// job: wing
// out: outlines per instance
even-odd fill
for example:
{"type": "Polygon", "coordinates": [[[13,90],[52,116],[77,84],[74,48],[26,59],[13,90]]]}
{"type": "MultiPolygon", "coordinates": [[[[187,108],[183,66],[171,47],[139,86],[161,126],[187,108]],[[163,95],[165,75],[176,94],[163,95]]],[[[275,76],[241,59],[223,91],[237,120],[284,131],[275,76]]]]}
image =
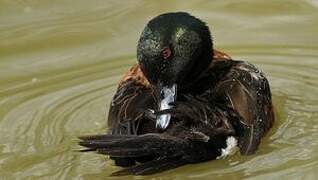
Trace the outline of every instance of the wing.
{"type": "Polygon", "coordinates": [[[108,132],[111,134],[123,134],[130,135],[143,134],[147,132],[141,132],[141,130],[146,128],[141,128],[141,125],[144,126],[146,125],[151,126],[152,122],[149,121],[149,119],[145,120],[145,112],[149,109],[153,109],[155,106],[155,100],[152,89],[150,87],[148,82],[142,73],[138,65],[134,65],[126,74],[121,81],[117,90],[111,102],[108,117],[108,132]]]}
{"type": "Polygon", "coordinates": [[[124,169],[116,172],[111,175],[116,176],[120,176],[132,174],[137,175],[145,175],[160,172],[183,165],[185,162],[182,157],[183,151],[187,145],[186,140],[171,136],[162,134],[151,134],[149,133],[144,135],[106,135],[92,136],[80,137],[81,141],[79,144],[87,148],[82,151],[96,151],[101,154],[108,155],[114,158],[123,160],[134,159],[144,159],[144,157],[152,157],[149,161],[130,167],[124,169]]]}
{"type": "Polygon", "coordinates": [[[254,153],[259,145],[261,137],[269,130],[272,125],[274,120],[274,116],[271,97],[271,94],[268,82],[264,74],[254,66],[246,62],[239,61],[235,61],[235,64],[216,87],[217,96],[224,98],[230,108],[231,108],[240,115],[241,122],[246,128],[238,132],[240,149],[241,153],[245,155],[254,153]]]}
{"type": "MultiPolygon", "coordinates": [[[[142,73],[138,65],[134,65],[125,75],[122,79],[116,92],[111,102],[108,117],[108,133],[114,135],[133,135],[144,134],[150,132],[155,132],[155,123],[149,118],[147,118],[146,113],[149,109],[153,109],[155,106],[155,99],[152,91],[147,80],[142,73]]],[[[126,158],[113,156],[110,154],[116,165],[121,166],[130,166],[135,164],[135,159],[131,157],[126,158]]]]}
{"type": "Polygon", "coordinates": [[[171,125],[168,130],[162,133],[149,133],[141,135],[99,135],[80,137],[81,141],[78,143],[82,146],[87,147],[82,152],[91,151],[97,151],[98,153],[111,156],[116,161],[125,162],[125,163],[137,161],[142,162],[137,165],[125,168],[112,174],[114,176],[120,176],[132,174],[135,175],[146,175],[160,172],[181,166],[190,163],[196,163],[214,159],[221,154],[221,148],[225,148],[225,140],[230,132],[218,125],[219,128],[214,128],[208,127],[212,125],[199,121],[195,123],[197,125],[189,127],[188,122],[184,121],[177,122],[171,125]],[[208,130],[213,129],[213,131],[208,130]]]}

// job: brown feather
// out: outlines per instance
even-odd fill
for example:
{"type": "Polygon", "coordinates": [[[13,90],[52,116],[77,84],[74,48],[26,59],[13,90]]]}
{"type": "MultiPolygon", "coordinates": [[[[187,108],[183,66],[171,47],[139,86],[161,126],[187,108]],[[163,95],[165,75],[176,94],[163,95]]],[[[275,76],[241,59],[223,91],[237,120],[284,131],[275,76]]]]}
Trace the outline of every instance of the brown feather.
{"type": "Polygon", "coordinates": [[[127,169],[113,175],[134,174],[150,174],[188,163],[192,163],[215,159],[220,153],[220,148],[225,146],[226,137],[231,136],[238,137],[241,154],[246,155],[254,153],[259,145],[261,139],[271,127],[274,121],[274,115],[268,82],[262,73],[255,73],[258,69],[246,62],[233,60],[229,55],[214,49],[213,58],[207,72],[200,76],[188,93],[178,94],[180,100],[176,102],[175,107],[161,113],[170,113],[173,119],[171,125],[163,132],[156,128],[154,120],[145,113],[150,109],[156,109],[157,104],[152,87],[142,72],[138,64],[132,66],[121,80],[110,107],[108,121],[109,135],[82,137],[80,144],[86,147],[83,151],[96,151],[102,154],[110,155],[116,165],[125,166],[131,166],[138,162],[147,162],[127,169]],[[156,165],[159,154],[163,155],[161,164],[156,165]],[[182,157],[182,161],[175,160],[175,156],[182,157]],[[149,136],[150,132],[156,136],[149,136]],[[164,163],[168,164],[163,168],[164,163]]]}

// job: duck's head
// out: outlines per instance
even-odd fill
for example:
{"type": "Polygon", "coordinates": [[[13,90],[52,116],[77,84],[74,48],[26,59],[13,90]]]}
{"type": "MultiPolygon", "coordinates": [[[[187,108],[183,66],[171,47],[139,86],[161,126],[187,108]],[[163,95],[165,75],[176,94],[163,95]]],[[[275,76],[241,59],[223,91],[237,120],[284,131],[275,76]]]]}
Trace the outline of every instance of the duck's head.
{"type": "MultiPolygon", "coordinates": [[[[206,71],[212,59],[212,41],[209,29],[203,21],[184,12],[178,12],[176,13],[168,13],[160,15],[150,20],[144,29],[139,40],[137,48],[137,59],[142,71],[150,83],[155,89],[158,101],[158,109],[162,110],[171,108],[170,104],[176,100],[177,95],[177,91],[183,90],[192,86],[204,71],[206,71]]],[[[168,126],[171,118],[170,114],[165,114],[157,117],[156,127],[164,129],[168,126]]]]}

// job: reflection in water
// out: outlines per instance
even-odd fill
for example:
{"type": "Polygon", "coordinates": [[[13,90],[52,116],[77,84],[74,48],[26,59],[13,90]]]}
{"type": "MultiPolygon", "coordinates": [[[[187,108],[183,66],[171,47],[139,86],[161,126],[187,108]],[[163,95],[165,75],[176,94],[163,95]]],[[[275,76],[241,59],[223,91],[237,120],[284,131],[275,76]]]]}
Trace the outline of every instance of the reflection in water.
{"type": "Polygon", "coordinates": [[[318,163],[317,145],[318,131],[318,50],[316,34],[318,30],[318,6],[316,1],[304,0],[300,1],[292,0],[282,2],[278,1],[254,1],[250,0],[234,1],[201,1],[185,2],[176,0],[168,3],[141,0],[137,1],[90,1],[80,0],[75,2],[68,0],[60,1],[9,1],[5,0],[0,2],[0,165],[0,177],[10,179],[37,178],[60,179],[80,178],[87,179],[104,179],[117,168],[107,158],[91,153],[82,154],[77,152],[76,139],[77,135],[101,133],[105,131],[108,106],[120,77],[135,60],[135,46],[144,25],[151,17],[167,11],[188,11],[207,22],[213,33],[216,46],[237,59],[245,59],[257,65],[268,75],[272,89],[277,121],[274,127],[263,141],[257,154],[250,156],[236,155],[224,160],[218,160],[194,165],[190,165],[160,174],[151,177],[161,179],[177,178],[181,179],[194,178],[234,179],[241,178],[278,178],[283,176],[300,179],[317,177],[318,163]]]}

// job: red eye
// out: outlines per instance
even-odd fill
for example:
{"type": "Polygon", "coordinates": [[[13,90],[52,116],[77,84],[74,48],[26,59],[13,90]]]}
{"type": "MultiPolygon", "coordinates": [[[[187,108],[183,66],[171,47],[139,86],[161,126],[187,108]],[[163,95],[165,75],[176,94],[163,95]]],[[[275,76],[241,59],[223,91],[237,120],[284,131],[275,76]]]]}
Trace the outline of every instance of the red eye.
{"type": "Polygon", "coordinates": [[[162,55],[164,59],[167,59],[171,56],[172,52],[171,54],[171,49],[169,47],[165,47],[162,51],[162,55]]]}

